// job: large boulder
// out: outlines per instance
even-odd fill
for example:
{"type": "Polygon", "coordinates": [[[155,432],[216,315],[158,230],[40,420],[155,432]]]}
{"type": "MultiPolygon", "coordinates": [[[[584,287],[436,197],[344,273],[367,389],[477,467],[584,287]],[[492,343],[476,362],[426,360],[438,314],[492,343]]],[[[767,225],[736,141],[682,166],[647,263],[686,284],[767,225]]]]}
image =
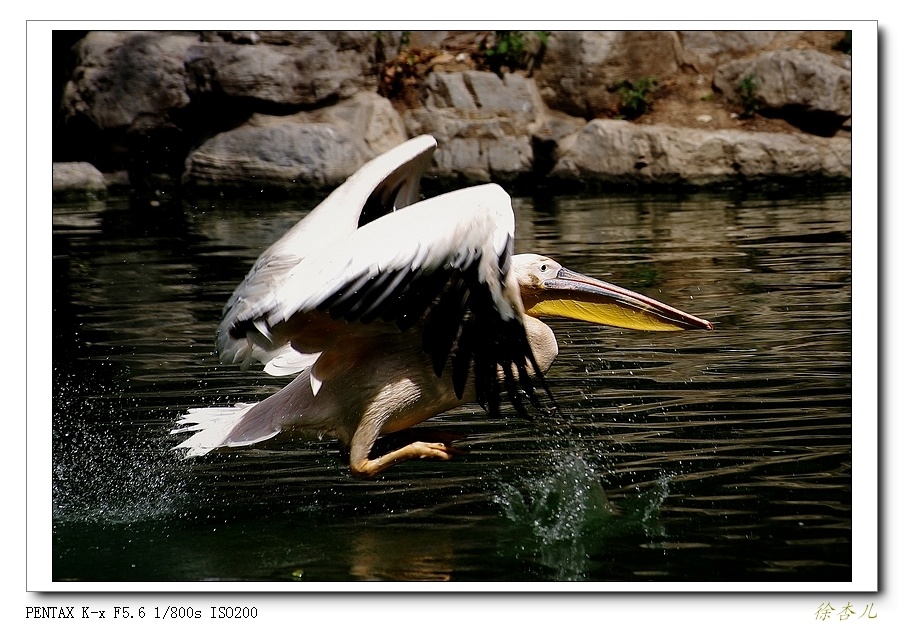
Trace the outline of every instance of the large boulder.
{"type": "Polygon", "coordinates": [[[765,53],[752,58],[730,61],[718,66],[715,71],[713,85],[731,100],[755,99],[759,113],[785,119],[808,132],[824,135],[833,135],[852,114],[851,69],[849,55],[832,55],[813,50],[782,50],[765,53]],[[741,92],[742,82],[747,82],[748,91],[746,95],[741,92]]]}
{"type": "Polygon", "coordinates": [[[375,58],[375,34],[366,32],[302,31],[290,33],[275,32],[260,34],[255,32],[199,44],[191,48],[185,61],[189,80],[189,93],[198,96],[211,94],[232,99],[249,99],[277,106],[311,106],[339,98],[348,98],[363,88],[373,89],[376,85],[375,58]]]}
{"type": "Polygon", "coordinates": [[[551,177],[568,181],[593,181],[612,184],[680,186],[732,185],[758,181],[789,179],[820,180],[850,179],[851,173],[851,148],[849,139],[826,139],[795,134],[758,133],[723,130],[711,131],[653,125],[638,125],[623,121],[597,119],[590,122],[578,133],[562,141],[551,177]]]}
{"type": "Polygon", "coordinates": [[[183,183],[190,187],[251,187],[273,190],[278,189],[321,188],[338,185],[366,161],[404,141],[406,137],[401,119],[387,100],[373,93],[363,93],[329,108],[283,116],[256,114],[241,126],[218,134],[190,153],[186,161],[183,183]]]}
{"type": "Polygon", "coordinates": [[[106,170],[128,169],[135,180],[146,179],[150,173],[165,173],[178,178],[188,150],[219,132],[237,127],[257,112],[286,114],[347,99],[361,91],[374,91],[377,81],[375,55],[376,34],[365,32],[128,32],[102,31],[88,33],[75,47],[75,69],[64,91],[61,107],[61,142],[87,148],[81,153],[106,170]]]}
{"type": "Polygon", "coordinates": [[[94,31],[89,33],[76,46],[77,65],[65,91],[62,106],[65,117],[84,116],[102,130],[130,127],[139,117],[172,120],[174,112],[188,107],[194,97],[214,95],[221,100],[235,99],[279,106],[306,107],[332,100],[349,97],[363,88],[376,88],[375,50],[376,34],[364,32],[248,32],[243,34],[94,31]]]}
{"type": "Polygon", "coordinates": [[[107,192],[107,184],[104,176],[99,170],[89,163],[83,162],[55,162],[52,166],[52,189],[54,199],[79,198],[96,199],[105,197],[107,192]]]}
{"type": "Polygon", "coordinates": [[[83,117],[100,130],[111,130],[130,127],[139,117],[147,121],[151,116],[162,122],[168,119],[173,111],[185,108],[191,101],[186,89],[184,60],[188,51],[201,40],[197,33],[130,32],[91,31],[76,45],[77,65],[66,87],[61,105],[65,121],[83,117]]]}

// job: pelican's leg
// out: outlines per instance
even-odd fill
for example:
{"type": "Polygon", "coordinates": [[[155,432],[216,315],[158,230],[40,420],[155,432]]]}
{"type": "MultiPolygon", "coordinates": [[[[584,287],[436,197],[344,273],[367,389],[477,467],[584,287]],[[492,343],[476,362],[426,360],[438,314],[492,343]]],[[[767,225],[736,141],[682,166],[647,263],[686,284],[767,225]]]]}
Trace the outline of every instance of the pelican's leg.
{"type": "Polygon", "coordinates": [[[372,477],[380,473],[397,463],[414,459],[426,459],[449,460],[452,456],[464,452],[444,443],[439,443],[416,441],[371,460],[370,454],[378,437],[382,423],[363,421],[354,434],[350,446],[350,455],[349,462],[352,475],[366,477],[372,477]]]}
{"type": "Polygon", "coordinates": [[[427,459],[448,460],[460,452],[453,447],[440,443],[415,442],[374,459],[366,458],[350,461],[351,472],[357,476],[370,477],[375,476],[395,464],[404,461],[415,459],[427,459]]]}
{"type": "Polygon", "coordinates": [[[376,441],[372,450],[378,453],[388,452],[414,442],[439,443],[448,445],[467,438],[467,434],[448,431],[436,428],[425,428],[417,426],[411,428],[395,431],[389,434],[382,434],[376,441]]]}

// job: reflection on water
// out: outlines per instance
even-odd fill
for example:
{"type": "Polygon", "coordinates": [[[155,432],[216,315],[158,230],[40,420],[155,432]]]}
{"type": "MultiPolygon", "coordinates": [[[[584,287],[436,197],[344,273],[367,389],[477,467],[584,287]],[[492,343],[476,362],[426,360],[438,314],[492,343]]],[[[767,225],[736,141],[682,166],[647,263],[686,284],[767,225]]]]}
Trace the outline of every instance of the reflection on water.
{"type": "Polygon", "coordinates": [[[573,269],[642,291],[715,322],[716,331],[655,334],[615,331],[581,323],[554,323],[561,355],[548,376],[562,414],[554,417],[487,419],[477,407],[464,407],[424,425],[467,436],[459,443],[470,452],[448,463],[403,463],[375,481],[352,480],[331,441],[283,444],[183,461],[172,450],[171,423],[189,407],[256,401],[279,389],[285,380],[218,364],[211,345],[221,307],[259,252],[299,218],[295,205],[216,201],[139,213],[115,201],[89,207],[61,206],[54,208],[53,442],[54,579],[101,581],[234,580],[325,581],[340,580],[845,581],[851,577],[851,212],[849,194],[814,195],[792,199],[735,199],[706,195],[517,199],[517,251],[550,254],[573,269]]]}

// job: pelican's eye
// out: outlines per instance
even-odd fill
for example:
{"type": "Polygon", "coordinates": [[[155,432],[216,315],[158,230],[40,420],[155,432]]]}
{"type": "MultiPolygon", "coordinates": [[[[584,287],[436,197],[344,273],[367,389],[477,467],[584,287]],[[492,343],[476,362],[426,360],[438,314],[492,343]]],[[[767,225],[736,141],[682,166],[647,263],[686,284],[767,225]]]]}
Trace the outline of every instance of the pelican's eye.
{"type": "Polygon", "coordinates": [[[545,272],[548,271],[549,267],[547,264],[541,264],[540,269],[541,272],[545,272]]]}

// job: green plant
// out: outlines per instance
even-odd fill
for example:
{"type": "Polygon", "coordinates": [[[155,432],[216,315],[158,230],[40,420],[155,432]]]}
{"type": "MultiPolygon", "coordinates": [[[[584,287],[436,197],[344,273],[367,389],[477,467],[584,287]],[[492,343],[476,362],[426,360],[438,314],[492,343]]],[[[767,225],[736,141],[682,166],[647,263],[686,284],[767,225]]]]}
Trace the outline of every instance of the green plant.
{"type": "Polygon", "coordinates": [[[740,79],[737,87],[738,97],[743,110],[743,117],[751,117],[761,108],[762,102],[757,93],[759,83],[755,74],[751,73],[740,79]]]}
{"type": "Polygon", "coordinates": [[[620,116],[629,119],[634,119],[649,111],[652,107],[652,100],[653,94],[658,87],[658,80],[652,77],[643,77],[634,82],[625,80],[616,85],[615,91],[618,97],[618,112],[620,116]]]}
{"type": "Polygon", "coordinates": [[[508,68],[510,71],[521,68],[531,69],[536,58],[542,54],[548,40],[549,33],[544,31],[536,31],[527,33],[519,31],[496,31],[489,42],[485,41],[482,45],[482,50],[488,66],[497,74],[501,74],[503,68],[508,68]]]}

